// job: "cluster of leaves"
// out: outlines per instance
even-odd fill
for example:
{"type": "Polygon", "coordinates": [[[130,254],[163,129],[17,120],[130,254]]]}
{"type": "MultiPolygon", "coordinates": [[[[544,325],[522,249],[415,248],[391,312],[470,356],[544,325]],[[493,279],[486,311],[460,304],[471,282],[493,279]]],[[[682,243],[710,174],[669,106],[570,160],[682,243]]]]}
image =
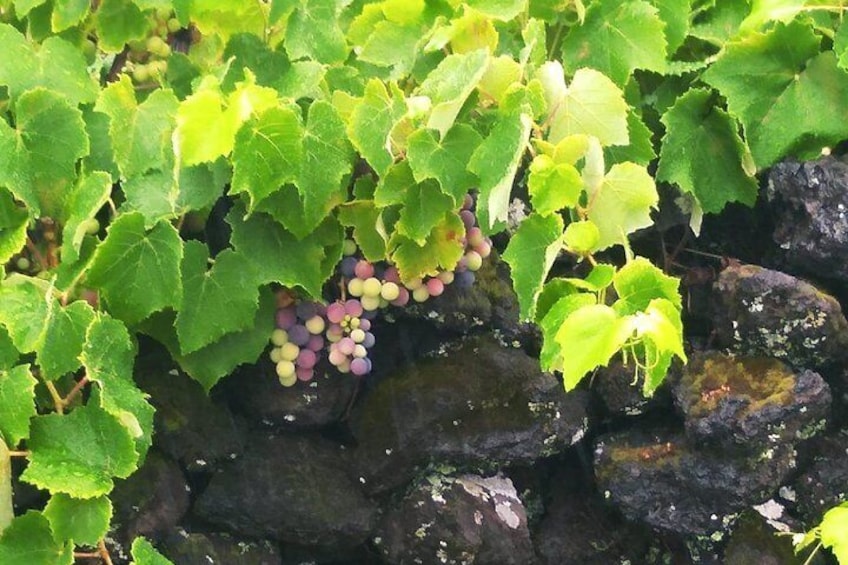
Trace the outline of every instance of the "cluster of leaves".
{"type": "MultiPolygon", "coordinates": [[[[22,479],[51,493],[47,508],[12,519],[0,479],[0,562],[70,563],[75,546],[101,545],[112,514],[107,492],[140,465],[151,443],[153,408],[131,378],[139,333],[163,343],[184,371],[208,389],[238,365],[259,358],[274,324],[273,286],[281,285],[318,299],[341,256],[344,238],[350,233],[368,261],[391,261],[405,282],[455,266],[463,251],[460,205],[468,190],[477,191],[477,217],[487,234],[507,227],[514,186],[527,186],[532,211],[515,233],[506,252],[524,318],[539,322],[545,337],[542,365],[562,371],[568,389],[620,351],[635,359],[647,395],[657,387],[674,355],[684,359],[677,281],[629,252],[627,236],[650,225],[659,200],[654,179],[676,185],[696,227],[701,214],[756,199],[755,173],[788,153],[803,156],[847,137],[848,27],[822,2],[679,0],[101,0],[0,0],[0,260],[8,273],[0,288],[0,472],[11,451],[28,459],[22,479]],[[151,59],[130,51],[164,30],[170,48],[155,47],[158,73],[132,73],[128,62],[151,59]],[[547,278],[561,252],[592,265],[587,278],[547,278]],[[626,265],[604,264],[597,255],[617,244],[628,250],[626,265]]],[[[135,556],[139,563],[154,563],[153,549],[140,540],[135,556]]]]}

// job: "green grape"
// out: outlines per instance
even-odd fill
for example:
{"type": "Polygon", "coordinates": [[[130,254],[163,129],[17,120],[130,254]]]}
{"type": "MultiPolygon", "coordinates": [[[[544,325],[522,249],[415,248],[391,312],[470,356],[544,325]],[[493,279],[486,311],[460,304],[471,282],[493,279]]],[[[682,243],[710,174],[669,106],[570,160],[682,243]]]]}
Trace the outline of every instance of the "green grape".
{"type": "Polygon", "coordinates": [[[172,18],[168,19],[167,24],[167,30],[171,33],[175,33],[181,29],[182,27],[178,19],[172,17],[172,18]]]}
{"type": "Polygon", "coordinates": [[[400,293],[400,288],[396,283],[392,282],[387,282],[383,284],[380,292],[381,298],[390,302],[397,299],[400,293]]]}
{"type": "Polygon", "coordinates": [[[287,379],[295,375],[296,368],[293,362],[289,360],[282,360],[276,364],[276,373],[280,379],[287,379]]]}
{"type": "Polygon", "coordinates": [[[287,343],[288,343],[288,335],[286,331],[278,328],[273,331],[271,337],[271,341],[275,346],[280,347],[287,343]]]}
{"type": "Polygon", "coordinates": [[[381,293],[382,285],[380,281],[376,277],[372,277],[365,280],[363,284],[362,292],[363,296],[368,297],[379,297],[381,293]]]}
{"type": "Polygon", "coordinates": [[[349,239],[345,239],[343,245],[343,256],[350,256],[354,255],[357,251],[357,245],[353,240],[349,239]]]}
{"type": "Polygon", "coordinates": [[[100,230],[100,224],[98,220],[94,218],[90,218],[82,222],[81,226],[84,230],[86,234],[91,235],[97,235],[100,230]]]}
{"type": "Polygon", "coordinates": [[[293,362],[296,359],[300,352],[300,348],[296,344],[288,342],[281,346],[281,351],[280,353],[281,359],[293,362]]]}
{"type": "Polygon", "coordinates": [[[150,78],[150,68],[146,65],[139,64],[134,66],[132,73],[132,77],[136,82],[141,83],[148,81],[150,78]]]}
{"type": "Polygon", "coordinates": [[[30,270],[31,265],[30,260],[23,256],[18,258],[16,262],[16,266],[17,270],[22,272],[30,270]]]}

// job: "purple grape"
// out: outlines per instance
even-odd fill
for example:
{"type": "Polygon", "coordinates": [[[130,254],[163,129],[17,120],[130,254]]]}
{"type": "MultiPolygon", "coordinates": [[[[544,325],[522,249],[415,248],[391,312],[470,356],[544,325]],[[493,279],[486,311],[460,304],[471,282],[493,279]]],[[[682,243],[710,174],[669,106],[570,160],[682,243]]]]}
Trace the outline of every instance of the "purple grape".
{"type": "Polygon", "coordinates": [[[288,331],[289,341],[301,347],[305,346],[309,341],[311,335],[308,329],[304,326],[299,324],[291,327],[288,331]]]}
{"type": "Polygon", "coordinates": [[[315,352],[309,349],[302,349],[298,355],[296,362],[299,367],[306,369],[312,369],[315,365],[317,361],[317,356],[315,352]]]}
{"type": "Polygon", "coordinates": [[[476,219],[472,211],[467,210],[463,210],[460,212],[460,216],[465,226],[466,230],[471,230],[475,225],[476,219]]]}
{"type": "Polygon", "coordinates": [[[367,358],[356,358],[351,361],[350,365],[350,369],[353,374],[357,376],[362,376],[366,374],[370,371],[370,365],[367,358]]]}
{"type": "Polygon", "coordinates": [[[310,381],[314,376],[314,370],[310,368],[297,367],[296,371],[296,375],[298,380],[303,381],[310,381]]]}
{"type": "Polygon", "coordinates": [[[339,266],[340,274],[344,277],[349,278],[353,278],[355,275],[355,270],[358,259],[352,255],[347,257],[343,258],[339,266]]]}
{"type": "Polygon", "coordinates": [[[367,332],[371,329],[371,321],[367,319],[361,318],[360,321],[360,329],[367,332]]]}
{"type": "Polygon", "coordinates": [[[386,268],[383,274],[383,280],[386,282],[392,282],[396,284],[400,284],[400,279],[398,271],[396,267],[392,266],[386,268]]]}
{"type": "Polygon", "coordinates": [[[474,273],[468,270],[465,270],[456,272],[454,283],[460,288],[467,289],[472,287],[476,279],[474,273]]]}
{"type": "Polygon", "coordinates": [[[470,194],[466,194],[464,198],[464,199],[462,207],[464,210],[469,210],[473,207],[474,203],[474,199],[472,195],[470,194]]]}
{"type": "Polygon", "coordinates": [[[322,336],[318,335],[312,335],[309,340],[306,346],[309,350],[317,353],[323,349],[325,342],[322,336]]]}
{"type": "Polygon", "coordinates": [[[277,327],[284,330],[288,330],[296,324],[297,318],[296,312],[293,307],[279,308],[276,313],[276,323],[277,327]]]}
{"type": "Polygon", "coordinates": [[[374,309],[376,310],[364,311],[360,317],[360,320],[364,319],[371,320],[375,319],[379,313],[379,309],[374,309]]]}
{"type": "Polygon", "coordinates": [[[308,301],[298,303],[296,310],[298,318],[302,320],[308,320],[313,317],[318,313],[318,304],[314,302],[308,301]]]}
{"type": "Polygon", "coordinates": [[[362,340],[362,345],[367,348],[371,348],[376,343],[376,339],[373,333],[369,332],[365,332],[365,337],[363,341],[362,340]]]}

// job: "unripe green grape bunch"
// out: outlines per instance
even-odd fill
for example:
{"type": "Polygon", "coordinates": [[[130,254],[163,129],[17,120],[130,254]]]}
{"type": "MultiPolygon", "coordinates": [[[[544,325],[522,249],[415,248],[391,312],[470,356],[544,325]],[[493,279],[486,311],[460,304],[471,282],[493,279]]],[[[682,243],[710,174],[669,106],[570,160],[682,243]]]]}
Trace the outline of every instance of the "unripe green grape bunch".
{"type": "Polygon", "coordinates": [[[359,249],[353,240],[345,240],[343,247],[343,258],[336,271],[343,289],[342,297],[325,306],[319,303],[304,301],[279,306],[276,315],[276,328],[272,334],[270,356],[281,384],[286,387],[293,386],[299,381],[307,382],[314,378],[317,365],[325,354],[330,365],[341,373],[350,373],[358,377],[364,376],[371,372],[373,363],[368,355],[376,340],[370,329],[380,310],[392,307],[403,307],[411,303],[422,303],[442,295],[447,285],[454,284],[463,289],[471,288],[475,281],[475,275],[491,252],[492,241],[483,235],[473,211],[474,199],[468,194],[459,213],[465,227],[464,243],[466,251],[452,270],[439,271],[435,276],[403,282],[396,266],[387,263],[373,264],[359,256],[359,249]]]}

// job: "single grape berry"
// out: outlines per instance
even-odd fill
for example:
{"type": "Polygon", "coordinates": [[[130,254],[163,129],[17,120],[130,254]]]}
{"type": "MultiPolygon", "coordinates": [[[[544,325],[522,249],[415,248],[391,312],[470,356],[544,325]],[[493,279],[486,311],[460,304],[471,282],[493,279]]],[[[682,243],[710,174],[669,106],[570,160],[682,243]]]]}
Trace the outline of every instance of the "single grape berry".
{"type": "Polygon", "coordinates": [[[305,322],[305,326],[310,333],[314,335],[320,335],[324,331],[325,327],[325,322],[323,317],[319,315],[314,315],[305,322]]]}
{"type": "Polygon", "coordinates": [[[355,297],[359,297],[363,296],[363,287],[364,283],[363,279],[359,278],[354,278],[349,281],[347,289],[349,294],[355,297]]]}
{"type": "Polygon", "coordinates": [[[363,311],[363,306],[359,300],[347,300],[344,305],[345,313],[353,318],[357,318],[362,315],[363,311]]]}
{"type": "Polygon", "coordinates": [[[315,352],[309,349],[305,349],[300,351],[297,357],[295,362],[298,367],[308,369],[312,369],[315,365],[317,361],[317,356],[315,352]]]}
{"type": "Polygon", "coordinates": [[[379,297],[381,293],[382,285],[380,281],[375,277],[370,277],[364,281],[363,286],[363,296],[368,297],[379,297]]]}
{"type": "Polygon", "coordinates": [[[309,330],[304,326],[299,324],[294,326],[289,330],[288,335],[289,340],[293,343],[298,346],[305,346],[308,342],[311,336],[309,330]]]}
{"type": "Polygon", "coordinates": [[[466,261],[466,265],[468,270],[473,271],[479,270],[482,266],[482,262],[483,260],[480,254],[473,250],[467,252],[464,257],[466,261]]]}
{"type": "Polygon", "coordinates": [[[279,347],[283,345],[289,341],[288,333],[284,330],[277,328],[272,332],[271,337],[271,341],[275,346],[279,347]]]}
{"type": "Polygon", "coordinates": [[[357,246],[354,240],[350,239],[345,239],[343,243],[343,256],[350,256],[354,255],[357,251],[357,246]]]}
{"type": "Polygon", "coordinates": [[[277,309],[276,318],[276,323],[277,327],[284,330],[288,330],[296,324],[297,320],[295,309],[291,307],[277,309]]]}
{"type": "Polygon", "coordinates": [[[364,280],[374,276],[374,266],[369,262],[365,260],[359,260],[355,268],[355,275],[359,278],[364,280]]]}
{"type": "Polygon", "coordinates": [[[444,283],[438,278],[432,278],[427,281],[426,286],[430,296],[435,297],[440,296],[444,291],[444,283]]]}
{"type": "Polygon", "coordinates": [[[392,282],[385,282],[382,286],[380,292],[380,296],[384,299],[390,302],[397,299],[400,293],[400,287],[396,283],[392,282]]]}
{"type": "Polygon", "coordinates": [[[284,344],[280,348],[280,355],[281,359],[289,361],[294,361],[298,356],[300,352],[300,348],[293,343],[289,342],[284,344]]]}
{"type": "Polygon", "coordinates": [[[417,302],[422,303],[429,299],[430,295],[427,286],[423,285],[424,286],[420,286],[413,290],[412,295],[413,300],[417,302]]]}
{"type": "Polygon", "coordinates": [[[340,263],[339,267],[339,271],[342,276],[349,279],[355,277],[355,269],[358,259],[352,256],[348,256],[343,258],[340,263]]]}
{"type": "Polygon", "coordinates": [[[367,374],[370,370],[370,366],[366,358],[356,358],[351,361],[350,366],[350,372],[357,376],[363,376],[367,374]]]}

